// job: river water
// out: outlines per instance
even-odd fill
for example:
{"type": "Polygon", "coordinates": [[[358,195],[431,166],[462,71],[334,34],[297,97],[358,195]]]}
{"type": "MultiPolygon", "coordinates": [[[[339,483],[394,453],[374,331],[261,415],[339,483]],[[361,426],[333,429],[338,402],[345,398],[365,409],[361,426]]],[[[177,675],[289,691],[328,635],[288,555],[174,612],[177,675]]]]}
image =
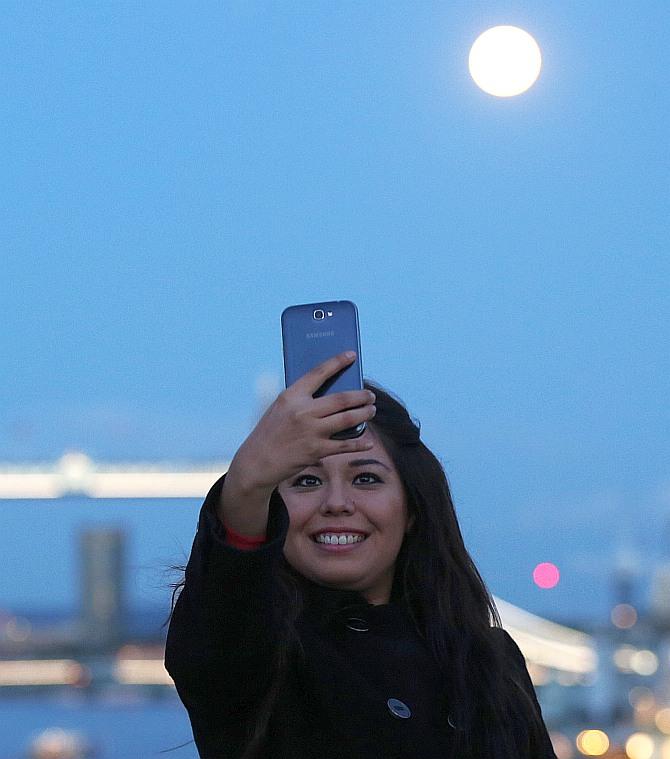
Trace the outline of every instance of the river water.
{"type": "Polygon", "coordinates": [[[82,700],[78,697],[62,696],[21,696],[0,698],[0,759],[29,759],[28,749],[32,741],[46,729],[55,728],[75,731],[96,748],[95,759],[198,759],[187,713],[174,690],[168,695],[158,698],[146,698],[140,695],[133,699],[113,700],[106,698],[82,700]]]}

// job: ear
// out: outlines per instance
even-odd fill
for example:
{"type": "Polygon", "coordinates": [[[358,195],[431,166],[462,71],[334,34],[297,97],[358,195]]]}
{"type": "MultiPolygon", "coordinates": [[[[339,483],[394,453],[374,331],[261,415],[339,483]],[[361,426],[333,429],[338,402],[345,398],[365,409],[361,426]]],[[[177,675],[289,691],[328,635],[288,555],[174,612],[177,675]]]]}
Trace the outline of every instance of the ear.
{"type": "Polygon", "coordinates": [[[407,526],[405,531],[406,533],[410,531],[415,523],[416,515],[411,515],[411,516],[408,520],[407,526]]]}

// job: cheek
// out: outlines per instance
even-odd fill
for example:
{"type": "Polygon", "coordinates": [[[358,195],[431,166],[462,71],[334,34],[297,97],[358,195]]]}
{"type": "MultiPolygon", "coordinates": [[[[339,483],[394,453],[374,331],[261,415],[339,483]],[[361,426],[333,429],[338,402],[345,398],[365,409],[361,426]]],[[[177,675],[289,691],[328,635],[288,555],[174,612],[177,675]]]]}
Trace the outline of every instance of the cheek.
{"type": "Polygon", "coordinates": [[[306,504],[302,504],[298,507],[287,505],[287,509],[289,518],[289,535],[297,535],[305,530],[310,517],[313,513],[313,509],[309,508],[306,504]]]}
{"type": "Polygon", "coordinates": [[[305,541],[309,539],[307,526],[309,519],[310,512],[302,510],[293,510],[289,511],[289,526],[285,543],[285,549],[291,553],[304,552],[305,548],[305,541]]]}
{"type": "Polygon", "coordinates": [[[284,557],[289,564],[299,571],[305,570],[309,565],[314,558],[311,552],[311,548],[305,541],[309,539],[303,533],[295,532],[289,529],[283,551],[284,557]]]}
{"type": "Polygon", "coordinates": [[[390,502],[386,499],[382,499],[379,503],[375,503],[368,513],[369,519],[389,534],[397,532],[404,532],[406,517],[406,512],[403,499],[394,500],[390,502]]]}

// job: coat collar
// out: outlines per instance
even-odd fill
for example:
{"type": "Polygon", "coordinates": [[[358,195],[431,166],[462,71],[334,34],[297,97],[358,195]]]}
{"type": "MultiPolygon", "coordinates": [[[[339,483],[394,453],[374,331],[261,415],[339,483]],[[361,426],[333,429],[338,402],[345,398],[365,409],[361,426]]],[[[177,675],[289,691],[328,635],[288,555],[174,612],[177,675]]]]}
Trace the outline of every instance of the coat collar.
{"type": "Polygon", "coordinates": [[[358,591],[333,588],[319,584],[307,578],[303,578],[302,585],[306,603],[311,607],[317,608],[324,613],[333,613],[350,606],[366,606],[370,605],[362,594],[358,591]]]}
{"type": "Polygon", "coordinates": [[[316,619],[318,623],[327,625],[334,619],[340,619],[357,614],[370,621],[389,621],[396,616],[400,608],[398,602],[392,598],[390,603],[386,604],[375,605],[368,602],[361,592],[323,586],[301,575],[301,584],[305,605],[304,614],[316,619]]]}

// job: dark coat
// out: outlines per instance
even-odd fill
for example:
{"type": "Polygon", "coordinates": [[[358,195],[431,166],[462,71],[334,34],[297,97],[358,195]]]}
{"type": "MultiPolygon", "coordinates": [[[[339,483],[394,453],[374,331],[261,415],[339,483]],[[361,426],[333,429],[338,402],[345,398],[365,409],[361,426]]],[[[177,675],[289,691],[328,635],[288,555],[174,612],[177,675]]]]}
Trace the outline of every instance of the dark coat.
{"type": "MultiPolygon", "coordinates": [[[[305,610],[295,623],[306,655],[305,663],[291,668],[289,678],[280,693],[269,724],[269,735],[262,757],[269,759],[441,759],[448,756],[454,729],[445,718],[449,706],[440,686],[439,669],[402,604],[370,605],[359,592],[330,589],[307,580],[305,610]]],[[[175,604],[166,639],[165,665],[188,712],[197,748],[202,759],[240,759],[247,720],[253,716],[270,682],[276,631],[271,616],[273,576],[282,559],[289,520],[285,504],[275,489],[271,499],[266,544],[247,552],[225,544],[225,529],[215,513],[225,475],[212,486],[200,510],[198,525],[185,575],[185,584],[175,604]]],[[[521,653],[505,630],[493,629],[509,651],[510,665],[517,667],[539,713],[540,708],[521,653]]],[[[556,759],[545,728],[544,745],[537,755],[519,759],[556,759]]]]}

